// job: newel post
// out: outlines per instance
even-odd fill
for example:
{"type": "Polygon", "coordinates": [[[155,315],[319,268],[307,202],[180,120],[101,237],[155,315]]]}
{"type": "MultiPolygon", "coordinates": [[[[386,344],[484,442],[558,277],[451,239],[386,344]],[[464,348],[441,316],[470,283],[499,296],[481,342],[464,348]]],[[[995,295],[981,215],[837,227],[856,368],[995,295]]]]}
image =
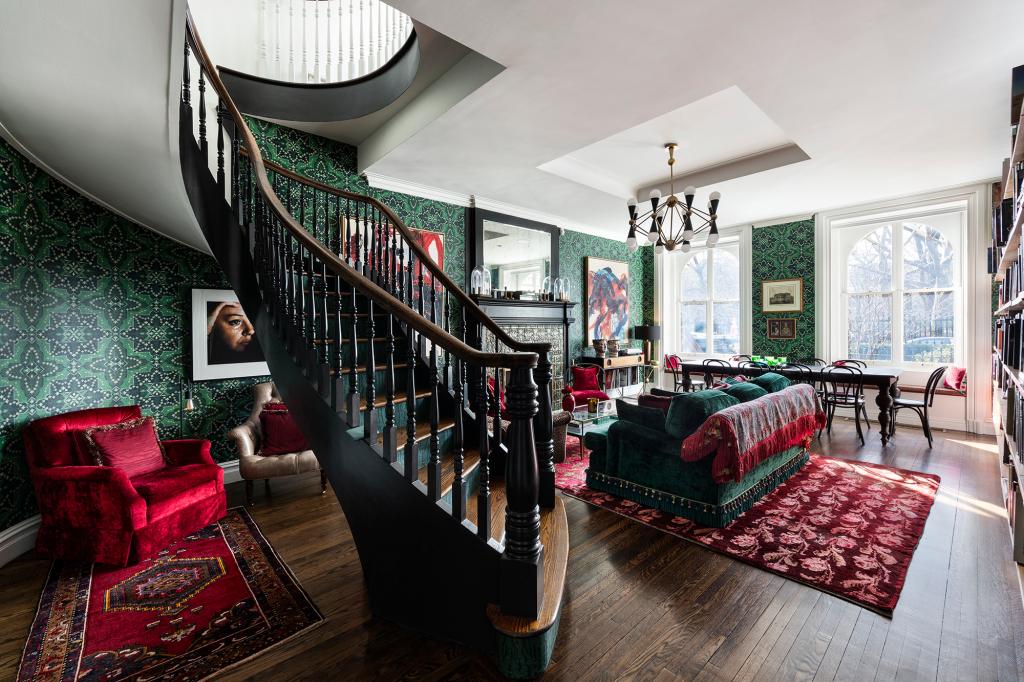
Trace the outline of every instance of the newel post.
{"type": "Polygon", "coordinates": [[[539,475],[539,505],[544,508],[554,507],[555,493],[555,480],[553,430],[553,412],[551,392],[552,368],[549,350],[539,353],[537,368],[533,372],[537,387],[537,396],[538,408],[534,421],[534,432],[539,475]]]}
{"type": "Polygon", "coordinates": [[[507,501],[505,531],[505,546],[500,565],[500,606],[503,613],[535,619],[539,616],[543,601],[543,547],[540,540],[539,481],[533,427],[533,420],[538,411],[537,390],[530,367],[512,368],[506,392],[510,421],[505,477],[507,501]]]}

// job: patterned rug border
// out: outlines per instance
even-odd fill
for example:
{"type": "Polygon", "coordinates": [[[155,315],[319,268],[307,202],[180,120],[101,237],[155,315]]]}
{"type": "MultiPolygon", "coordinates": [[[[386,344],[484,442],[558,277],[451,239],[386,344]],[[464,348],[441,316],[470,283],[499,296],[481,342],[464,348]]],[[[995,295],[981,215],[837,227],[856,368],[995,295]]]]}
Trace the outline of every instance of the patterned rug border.
{"type": "MultiPolygon", "coordinates": [[[[743,557],[730,554],[715,547],[701,542],[693,538],[670,531],[638,518],[630,516],[620,511],[594,503],[582,497],[575,495],[563,488],[559,488],[560,493],[594,507],[656,530],[664,534],[677,538],[706,550],[757,569],[806,586],[887,618],[892,619],[895,609],[888,610],[855,600],[814,583],[767,568],[743,557]]],[[[935,480],[938,485],[942,483],[939,475],[876,463],[855,461],[811,452],[810,457],[838,461],[876,468],[928,477],[935,480]]],[[[927,527],[927,518],[924,527],[914,546],[910,548],[911,560],[917,549],[927,527]]],[[[928,519],[935,503],[936,494],[931,500],[928,510],[928,519]]],[[[761,499],[767,499],[777,493],[778,488],[761,499]]],[[[905,573],[909,574],[910,562],[905,573]]],[[[585,484],[587,490],[594,490],[585,484]]],[[[566,462],[569,456],[567,452],[566,462]]]]}
{"type": "MultiPolygon", "coordinates": [[[[237,564],[238,560],[219,523],[233,512],[237,512],[262,550],[272,561],[276,572],[285,574],[311,611],[316,614],[317,620],[291,634],[287,637],[212,672],[200,679],[204,681],[213,679],[222,674],[236,669],[321,626],[326,622],[326,618],[296,575],[265,536],[257,523],[245,506],[228,507],[224,518],[216,522],[221,535],[237,564]]],[[[47,598],[47,590],[51,585],[51,575],[63,563],[55,560],[50,563],[29,629],[28,635],[22,648],[14,679],[20,679],[26,655],[44,603],[47,598]]],[[[88,570],[89,575],[84,610],[88,613],[94,564],[90,564],[88,570]]],[[[75,677],[77,677],[82,658],[81,650],[75,665],[75,677]]],[[[84,647],[84,631],[82,646],[84,647]]]]}

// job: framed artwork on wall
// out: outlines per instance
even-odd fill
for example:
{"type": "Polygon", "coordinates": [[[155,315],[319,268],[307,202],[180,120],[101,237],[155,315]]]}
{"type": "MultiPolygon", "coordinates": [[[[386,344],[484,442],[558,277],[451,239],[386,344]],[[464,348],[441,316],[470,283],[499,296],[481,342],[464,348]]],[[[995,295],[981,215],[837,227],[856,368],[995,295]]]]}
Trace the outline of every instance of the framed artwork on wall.
{"type": "Polygon", "coordinates": [[[803,312],[803,278],[774,280],[762,280],[762,312],[771,313],[803,312]]]}
{"type": "MultiPolygon", "coordinates": [[[[430,257],[443,271],[444,265],[444,234],[440,232],[436,232],[422,229],[411,228],[413,239],[430,257]]],[[[432,275],[428,272],[424,272],[424,286],[428,288],[433,281],[432,275]]]]}
{"type": "Polygon", "coordinates": [[[269,369],[251,323],[240,305],[236,294],[231,289],[193,289],[191,311],[192,357],[192,379],[198,381],[269,375],[269,369]]]}
{"type": "Polygon", "coordinates": [[[615,339],[626,342],[629,329],[629,267],[627,262],[593,257],[585,257],[585,283],[587,307],[584,343],[588,344],[595,339],[615,339]]]}
{"type": "Polygon", "coordinates": [[[766,320],[767,331],[766,332],[768,339],[796,339],[796,318],[770,318],[766,320]]]}

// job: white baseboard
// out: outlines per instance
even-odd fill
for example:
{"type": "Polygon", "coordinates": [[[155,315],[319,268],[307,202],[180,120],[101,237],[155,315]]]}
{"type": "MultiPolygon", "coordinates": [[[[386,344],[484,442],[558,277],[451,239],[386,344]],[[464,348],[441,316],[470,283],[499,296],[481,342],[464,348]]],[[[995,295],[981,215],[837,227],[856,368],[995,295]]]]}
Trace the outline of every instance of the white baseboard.
{"type": "MultiPolygon", "coordinates": [[[[0,531],[0,568],[35,547],[36,537],[40,524],[40,516],[36,515],[0,531]]],[[[239,464],[237,460],[219,463],[224,470],[224,483],[228,484],[242,480],[239,471],[239,464]]]]}

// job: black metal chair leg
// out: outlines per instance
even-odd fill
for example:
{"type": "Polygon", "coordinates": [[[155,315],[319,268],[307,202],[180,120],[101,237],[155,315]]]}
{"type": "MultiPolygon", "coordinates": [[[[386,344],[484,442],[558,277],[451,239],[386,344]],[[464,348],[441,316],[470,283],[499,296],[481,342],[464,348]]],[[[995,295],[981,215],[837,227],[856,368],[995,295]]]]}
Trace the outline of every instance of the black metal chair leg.
{"type": "Polygon", "coordinates": [[[923,411],[918,411],[918,413],[922,423],[922,427],[928,441],[930,450],[933,446],[933,436],[930,427],[929,421],[926,415],[923,411]]]}
{"type": "Polygon", "coordinates": [[[827,427],[826,432],[827,430],[828,435],[831,435],[831,428],[834,415],[835,411],[835,406],[830,404],[827,417],[827,427]]]}
{"type": "Polygon", "coordinates": [[[855,424],[858,436],[863,446],[865,444],[865,440],[863,434],[860,423],[860,409],[856,406],[854,411],[855,417],[855,424]]]}
{"type": "Polygon", "coordinates": [[[870,425],[870,421],[866,407],[866,404],[861,403],[860,408],[862,412],[864,417],[865,423],[869,431],[871,429],[870,425]]]}

